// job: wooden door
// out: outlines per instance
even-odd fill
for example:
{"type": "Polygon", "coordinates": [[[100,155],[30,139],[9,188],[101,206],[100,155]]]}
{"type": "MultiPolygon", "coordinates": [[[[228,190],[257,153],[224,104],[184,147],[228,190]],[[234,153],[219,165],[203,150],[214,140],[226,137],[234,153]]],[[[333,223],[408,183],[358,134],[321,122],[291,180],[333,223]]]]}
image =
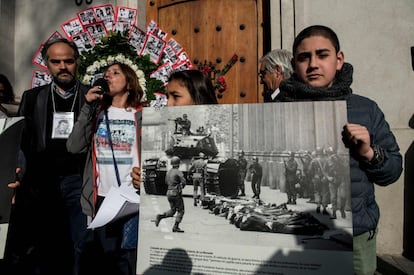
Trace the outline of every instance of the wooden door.
{"type": "Polygon", "coordinates": [[[258,69],[258,59],[262,56],[263,50],[262,33],[262,0],[147,0],[147,23],[151,20],[156,21],[161,28],[169,34],[167,38],[172,37],[181,44],[188,54],[195,68],[206,62],[212,62],[218,69],[222,69],[235,53],[240,60],[225,74],[227,89],[218,99],[220,103],[253,103],[262,101],[262,88],[257,77],[258,69]]]}

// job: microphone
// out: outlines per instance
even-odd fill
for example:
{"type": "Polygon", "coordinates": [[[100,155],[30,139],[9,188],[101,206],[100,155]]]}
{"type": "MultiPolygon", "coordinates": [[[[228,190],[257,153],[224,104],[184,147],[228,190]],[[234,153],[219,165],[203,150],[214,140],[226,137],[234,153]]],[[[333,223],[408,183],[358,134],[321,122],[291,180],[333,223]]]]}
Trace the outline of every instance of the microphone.
{"type": "Polygon", "coordinates": [[[104,79],[104,78],[100,78],[98,79],[94,82],[93,86],[100,86],[100,91],[96,92],[99,94],[104,94],[109,92],[109,86],[107,80],[104,79]]]}
{"type": "MultiPolygon", "coordinates": [[[[101,89],[96,92],[97,93],[101,95],[107,93],[109,93],[109,86],[107,80],[106,80],[103,78],[98,78],[93,84],[94,87],[99,86],[100,88],[101,89]]],[[[96,112],[100,103],[100,100],[95,100],[91,103],[91,107],[90,111],[89,116],[93,116],[96,112]]]]}

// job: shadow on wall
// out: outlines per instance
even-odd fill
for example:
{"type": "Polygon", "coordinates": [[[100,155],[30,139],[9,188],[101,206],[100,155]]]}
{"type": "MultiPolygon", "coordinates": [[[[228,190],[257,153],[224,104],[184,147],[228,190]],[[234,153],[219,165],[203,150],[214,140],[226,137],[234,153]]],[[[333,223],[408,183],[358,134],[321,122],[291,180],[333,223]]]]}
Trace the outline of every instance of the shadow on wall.
{"type": "MultiPolygon", "coordinates": [[[[414,262],[414,235],[411,233],[414,232],[414,180],[414,142],[413,140],[405,154],[404,165],[404,220],[403,243],[403,256],[414,262]]],[[[414,130],[414,113],[409,121],[409,127],[414,130]]]]}

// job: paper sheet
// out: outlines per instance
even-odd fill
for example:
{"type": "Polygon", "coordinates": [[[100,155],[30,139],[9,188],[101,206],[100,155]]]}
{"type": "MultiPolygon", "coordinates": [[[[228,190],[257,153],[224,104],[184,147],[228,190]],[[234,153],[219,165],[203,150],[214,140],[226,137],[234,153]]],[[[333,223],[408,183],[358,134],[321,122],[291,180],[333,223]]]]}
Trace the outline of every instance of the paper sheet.
{"type": "Polygon", "coordinates": [[[112,187],[109,191],[98,211],[97,214],[88,227],[88,228],[92,229],[100,227],[125,216],[132,214],[138,211],[140,200],[139,196],[133,189],[120,186],[122,187],[112,187]]]}

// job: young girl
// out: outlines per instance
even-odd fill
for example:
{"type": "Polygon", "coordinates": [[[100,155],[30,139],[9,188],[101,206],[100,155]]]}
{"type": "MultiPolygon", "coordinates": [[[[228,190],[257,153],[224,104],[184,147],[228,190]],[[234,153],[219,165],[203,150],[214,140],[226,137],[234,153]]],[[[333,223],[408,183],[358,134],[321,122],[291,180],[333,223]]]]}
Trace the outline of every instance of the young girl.
{"type": "MultiPolygon", "coordinates": [[[[102,96],[101,87],[97,86],[90,89],[86,95],[86,102],[67,142],[67,149],[72,153],[89,152],[84,173],[84,181],[81,200],[83,210],[88,217],[94,217],[111,187],[118,187],[134,189],[130,175],[133,166],[139,166],[139,145],[138,138],[140,131],[138,124],[141,110],[141,99],[143,95],[143,91],[139,84],[138,77],[130,67],[124,64],[118,63],[109,66],[105,72],[104,77],[108,83],[109,91],[102,96]],[[99,106],[95,105],[99,102],[99,106]]],[[[98,274],[97,269],[102,268],[102,274],[135,274],[137,247],[122,247],[123,227],[129,219],[121,219],[89,232],[93,237],[91,243],[95,249],[93,259],[88,259],[81,265],[92,269],[94,273],[98,274]]]]}
{"type": "Polygon", "coordinates": [[[355,274],[374,274],[376,267],[376,235],[379,216],[379,208],[375,200],[374,189],[374,183],[383,186],[393,183],[398,179],[402,171],[402,159],[397,142],[377,104],[368,98],[353,94],[351,89],[353,68],[351,64],[344,62],[344,54],[340,49],[339,40],[334,31],[327,27],[316,25],[303,29],[295,39],[293,45],[293,58],[292,62],[295,73],[291,78],[283,82],[280,87],[282,101],[310,101],[333,100],[346,100],[347,106],[348,124],[344,125],[343,140],[350,151],[350,167],[352,199],[352,205],[354,264],[355,274]]]}
{"type": "MultiPolygon", "coordinates": [[[[168,99],[167,106],[180,106],[191,105],[214,104],[218,104],[214,88],[208,76],[197,70],[185,70],[174,72],[170,77],[167,86],[167,97],[168,99]]],[[[140,170],[138,167],[134,167],[131,174],[134,184],[138,189],[142,180],[140,170]]]]}
{"type": "Polygon", "coordinates": [[[178,71],[172,74],[169,79],[167,87],[167,95],[168,101],[167,106],[201,105],[202,104],[217,104],[217,100],[215,95],[213,86],[208,76],[197,70],[187,70],[183,71],[178,71]]]}

